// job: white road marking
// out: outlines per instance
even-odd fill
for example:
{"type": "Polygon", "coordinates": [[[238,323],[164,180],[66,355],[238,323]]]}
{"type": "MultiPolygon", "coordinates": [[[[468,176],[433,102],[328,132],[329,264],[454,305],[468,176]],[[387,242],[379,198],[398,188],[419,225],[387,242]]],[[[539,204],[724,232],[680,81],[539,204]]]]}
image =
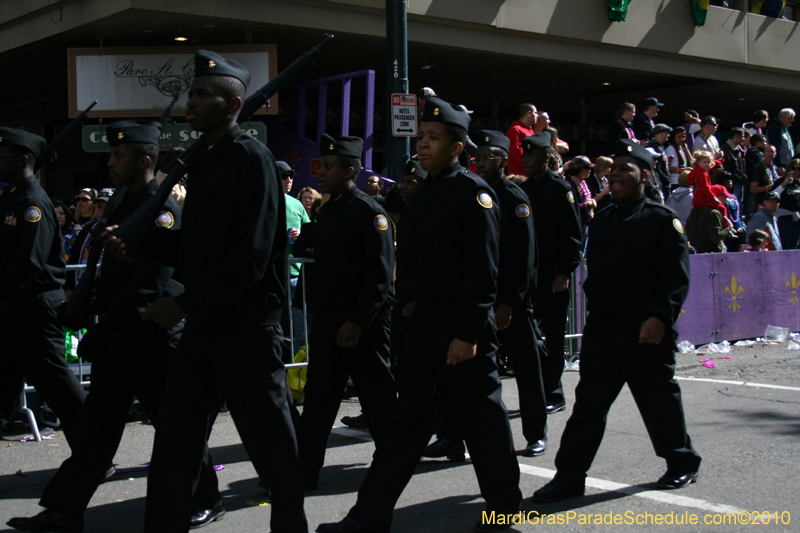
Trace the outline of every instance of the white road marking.
{"type": "Polygon", "coordinates": [[[754,383],[753,382],[735,381],[719,380],[702,378],[684,377],[676,377],[675,379],[683,381],[689,381],[704,382],[724,384],[745,386],[761,388],[768,388],[782,390],[800,391],[800,387],[784,386],[778,385],[754,383]]]}
{"type": "MultiPolygon", "coordinates": [[[[652,490],[591,477],[587,477],[585,482],[587,487],[593,488],[609,492],[615,492],[672,505],[696,509],[707,512],[725,514],[739,514],[743,509],[728,505],[709,502],[705,500],[679,495],[674,491],[652,490]]],[[[372,440],[368,431],[354,429],[344,426],[332,428],[332,433],[343,436],[354,438],[368,442],[372,440]]],[[[522,463],[518,464],[522,473],[551,480],[557,471],[522,463]]],[[[708,381],[735,384],[739,385],[748,383],[716,380],[702,380],[708,381]]],[[[466,453],[466,459],[470,454],[466,453]]]]}
{"type": "MultiPolygon", "coordinates": [[[[727,505],[713,503],[703,500],[675,494],[674,491],[650,490],[596,478],[586,477],[586,486],[606,491],[611,491],[656,501],[667,504],[697,509],[709,512],[727,514],[739,514],[742,509],[727,505]]],[[[520,463],[521,472],[543,478],[552,479],[556,472],[555,470],[538,467],[526,464],[520,463]]]]}
{"type": "Polygon", "coordinates": [[[368,430],[354,429],[347,426],[334,426],[331,432],[338,435],[347,437],[354,438],[367,442],[371,442],[372,440],[371,435],[368,430]]]}

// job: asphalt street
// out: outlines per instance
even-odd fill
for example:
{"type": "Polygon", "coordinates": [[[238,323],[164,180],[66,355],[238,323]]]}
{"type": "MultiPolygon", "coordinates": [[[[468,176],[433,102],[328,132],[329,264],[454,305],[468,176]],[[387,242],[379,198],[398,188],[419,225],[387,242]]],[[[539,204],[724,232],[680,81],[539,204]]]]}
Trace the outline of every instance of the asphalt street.
{"type": "MultiPolygon", "coordinates": [[[[655,491],[654,482],[666,470],[663,461],[655,456],[629,390],[625,387],[610,412],[605,437],[589,475],[585,497],[548,505],[531,503],[530,495],[554,474],[554,458],[562,431],[569,414],[579,373],[569,371],[563,376],[569,409],[549,417],[549,449],[539,458],[519,457],[526,524],[515,526],[513,531],[619,531],[645,528],[649,531],[744,531],[751,527],[779,531],[797,531],[800,526],[798,483],[800,448],[800,351],[788,350],[785,343],[732,349],[729,354],[678,354],[678,372],[690,435],[703,460],[699,482],[678,491],[655,491]],[[708,368],[700,362],[708,357],[731,356],[714,360],[716,368],[708,368]],[[689,525],[658,525],[657,520],[690,521],[689,525]]],[[[471,532],[484,507],[470,462],[452,463],[446,460],[424,460],[397,505],[392,529],[393,533],[471,532]]],[[[38,513],[38,495],[70,450],[60,430],[42,442],[20,442],[25,429],[17,427],[15,434],[5,434],[0,453],[0,532],[10,517],[38,513]]],[[[243,449],[229,413],[220,414],[210,441],[215,462],[225,468],[218,472],[228,514],[223,519],[202,529],[208,533],[269,531],[270,508],[257,486],[257,477],[243,449]]],[[[341,520],[354,502],[374,448],[367,432],[345,429],[338,421],[332,433],[319,489],[307,495],[305,506],[311,530],[322,522],[341,520]]],[[[98,489],[86,516],[86,533],[130,533],[142,531],[147,471],[118,472],[98,489]]],[[[146,423],[129,423],[115,461],[121,470],[148,464],[154,428],[146,423]]],[[[508,407],[517,450],[524,449],[514,378],[503,378],[504,399],[508,407]]],[[[339,416],[359,414],[359,406],[355,400],[344,401],[339,416]]]]}

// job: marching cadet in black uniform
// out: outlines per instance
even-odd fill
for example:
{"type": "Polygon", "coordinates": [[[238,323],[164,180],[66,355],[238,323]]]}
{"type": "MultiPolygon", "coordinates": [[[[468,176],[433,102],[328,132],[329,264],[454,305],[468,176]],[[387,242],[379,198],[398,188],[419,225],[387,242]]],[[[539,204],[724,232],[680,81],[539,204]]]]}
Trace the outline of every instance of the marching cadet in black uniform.
{"type": "Polygon", "coordinates": [[[524,454],[530,456],[542,455],[546,450],[547,415],[539,349],[542,344],[542,338],[534,318],[534,306],[533,295],[536,287],[538,266],[534,224],[527,196],[523,190],[504,176],[510,143],[504,133],[496,131],[481,131],[478,135],[477,145],[479,149],[476,157],[477,173],[492,186],[498,198],[500,211],[499,269],[498,274],[498,293],[495,305],[495,318],[500,342],[508,355],[515,374],[518,389],[523,432],[527,442],[524,454]]]}
{"type": "Polygon", "coordinates": [[[546,354],[542,361],[543,377],[548,413],[554,413],[566,409],[561,380],[564,364],[564,342],[569,295],[569,276],[579,266],[582,234],[577,208],[571,187],[547,166],[550,152],[550,133],[544,132],[522,139],[524,169],[529,179],[522,183],[521,187],[529,197],[536,236],[539,258],[534,310],[536,318],[540,320],[545,340],[546,354]]]}
{"type": "Polygon", "coordinates": [[[328,438],[339,408],[348,377],[352,377],[377,450],[386,446],[391,438],[390,426],[396,398],[395,386],[391,371],[389,346],[390,318],[392,302],[393,228],[385,211],[375,200],[356,188],[354,181],[361,169],[363,140],[357,137],[331,137],[324,134],[320,143],[319,190],[332,197],[320,210],[314,232],[315,273],[314,278],[315,309],[309,342],[310,356],[303,411],[298,430],[298,440],[306,490],[317,488],[328,438]]]}
{"type": "Polygon", "coordinates": [[[400,362],[401,356],[408,328],[410,317],[403,314],[403,309],[411,302],[410,287],[410,272],[404,271],[404,266],[408,266],[408,262],[402,262],[401,257],[404,253],[409,221],[408,211],[415,192],[428,174],[421,166],[418,161],[410,160],[406,165],[400,191],[401,198],[406,208],[400,215],[396,225],[395,269],[395,282],[394,286],[395,304],[392,309],[391,321],[390,346],[393,375],[397,381],[401,375],[400,362]]]}
{"type": "Polygon", "coordinates": [[[601,210],[589,225],[587,256],[588,278],[584,284],[589,315],[584,331],[581,356],[580,380],[576,390],[576,402],[563,434],[556,460],[557,473],[553,480],[533,494],[534,501],[551,502],[583,494],[586,474],[601,443],[608,411],[623,385],[627,383],[639,409],[657,455],[667,461],[667,472],[656,482],[659,489],[677,489],[696,481],[701,458],[693,448],[686,430],[680,387],[674,378],[677,331],[676,322],[689,288],[689,263],[687,242],[681,222],[671,209],[645,198],[645,185],[653,163],[651,153],[635,142],[623,139],[616,144],[616,154],[609,179],[613,205],[601,210]]]}
{"type": "Polygon", "coordinates": [[[72,448],[78,444],[86,394],[76,377],[66,365],[63,329],[57,318],[57,309],[66,300],[62,287],[65,280],[65,266],[63,242],[53,205],[33,174],[35,160],[46,147],[46,139],[19,129],[2,127],[0,131],[0,182],[8,183],[7,189],[0,196],[0,215],[3,219],[0,234],[0,323],[6,333],[0,341],[0,351],[3,355],[3,370],[0,374],[0,417],[8,417],[15,401],[21,396],[23,376],[33,385],[62,422],[67,440],[72,448]]]}
{"type": "MultiPolygon", "coordinates": [[[[418,161],[429,174],[414,195],[409,213],[408,254],[412,302],[406,307],[411,320],[402,358],[398,402],[391,445],[378,450],[359,494],[358,501],[342,522],[319,525],[318,532],[389,532],[394,507],[415,469],[432,433],[434,416],[439,413],[443,392],[456,410],[458,424],[464,434],[488,511],[505,514],[518,512],[521,500],[518,465],[494,356],[497,346],[492,307],[496,298],[499,214],[494,193],[487,183],[458,164],[470,118],[461,108],[436,98],[428,98],[417,142],[418,161]]],[[[478,522],[477,530],[496,530],[497,525],[478,522]]]]}
{"type": "MultiPolygon", "coordinates": [[[[304,493],[296,437],[290,414],[285,372],[281,359],[282,334],[279,321],[285,294],[286,229],[283,194],[276,164],[270,151],[235,124],[251,76],[245,67],[210,51],[198,51],[195,56],[195,79],[190,90],[186,119],[192,128],[205,134],[200,141],[207,146],[198,163],[188,170],[190,183],[183,211],[183,224],[178,242],[163,243],[167,250],[178,249],[185,291],[177,297],[159,298],[141,314],[170,330],[186,316],[183,334],[169,365],[167,384],[149,472],[145,532],[174,532],[187,530],[193,510],[192,483],[200,469],[210,416],[222,392],[255,470],[272,492],[271,530],[291,533],[308,531],[303,508],[304,493]]],[[[114,237],[106,240],[107,252],[124,255],[124,243],[114,237]]]]}
{"type": "MultiPolygon", "coordinates": [[[[477,173],[493,188],[498,198],[500,218],[498,285],[498,294],[494,309],[500,344],[507,354],[514,369],[518,390],[523,432],[527,442],[524,455],[531,456],[542,455],[546,449],[547,416],[539,352],[542,341],[533,317],[532,289],[536,282],[536,247],[533,223],[527,196],[517,185],[504,177],[510,142],[503,132],[483,130],[476,137],[477,152],[475,160],[477,173]]],[[[425,456],[432,457],[448,456],[450,460],[464,459],[464,450],[462,438],[451,414],[453,408],[448,404],[439,430],[440,440],[427,447],[425,456]]]]}
{"type": "MultiPolygon", "coordinates": [[[[164,372],[152,372],[150,364],[142,364],[141,359],[145,355],[150,363],[163,367],[180,339],[183,323],[168,331],[153,322],[140,320],[138,309],[145,307],[160,297],[181,294],[183,287],[171,278],[175,268],[160,264],[148,257],[142,257],[135,263],[119,260],[109,254],[102,262],[96,288],[98,296],[97,308],[104,318],[90,329],[79,344],[79,356],[92,362],[92,386],[86,402],[86,423],[81,444],[73,452],[46,487],[40,502],[47,510],[32,518],[13,518],[8,525],[27,531],[51,531],[55,528],[78,529],[83,528],[83,516],[91,498],[102,481],[119,445],[132,401],[136,397],[157,428],[166,379],[164,372]]],[[[118,188],[106,216],[108,225],[118,224],[127,219],[146,198],[156,192],[157,183],[152,174],[158,157],[158,145],[162,125],[149,121],[121,121],[109,125],[105,131],[112,151],[108,165],[111,179],[118,188]]],[[[181,210],[170,196],[149,231],[149,241],[158,240],[158,233],[180,230],[181,210]]],[[[211,460],[205,460],[203,480],[210,481],[210,487],[203,486],[201,493],[210,492],[212,501],[198,503],[199,507],[212,508],[222,504],[211,460]]]]}

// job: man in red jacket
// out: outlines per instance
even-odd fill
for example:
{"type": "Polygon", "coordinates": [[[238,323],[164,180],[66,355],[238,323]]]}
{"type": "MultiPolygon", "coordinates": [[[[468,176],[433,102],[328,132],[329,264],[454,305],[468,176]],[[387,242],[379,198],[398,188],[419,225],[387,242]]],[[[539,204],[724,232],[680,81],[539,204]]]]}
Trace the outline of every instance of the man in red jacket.
{"type": "Polygon", "coordinates": [[[528,103],[520,104],[519,111],[519,119],[512,122],[512,123],[506,134],[510,142],[507,171],[508,175],[524,175],[522,140],[527,137],[534,135],[534,125],[536,124],[538,116],[537,109],[533,104],[528,103]]]}

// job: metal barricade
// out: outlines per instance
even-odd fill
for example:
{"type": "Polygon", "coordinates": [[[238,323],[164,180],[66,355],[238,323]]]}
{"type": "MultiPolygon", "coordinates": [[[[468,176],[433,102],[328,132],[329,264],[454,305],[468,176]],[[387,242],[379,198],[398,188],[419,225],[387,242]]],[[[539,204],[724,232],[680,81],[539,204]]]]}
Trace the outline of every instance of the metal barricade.
{"type": "Polygon", "coordinates": [[[580,353],[578,341],[582,336],[582,329],[586,321],[586,303],[585,294],[582,288],[583,281],[586,279],[586,263],[583,254],[581,254],[579,269],[570,273],[570,299],[567,318],[567,325],[565,337],[565,351],[568,362],[572,362],[579,358],[580,353]]]}
{"type": "MultiPolygon", "coordinates": [[[[294,340],[294,322],[291,311],[293,302],[287,296],[291,294],[290,275],[289,277],[290,264],[314,264],[314,258],[301,258],[289,257],[286,266],[286,278],[287,310],[289,321],[289,337],[283,340],[290,342],[292,357],[294,357],[298,349],[295,345],[294,340]]],[[[307,285],[305,275],[305,268],[300,269],[298,284],[302,284],[302,298],[303,326],[306,355],[306,362],[285,364],[285,369],[308,367],[309,352],[308,331],[310,325],[308,321],[308,314],[306,293],[307,285]]]]}

